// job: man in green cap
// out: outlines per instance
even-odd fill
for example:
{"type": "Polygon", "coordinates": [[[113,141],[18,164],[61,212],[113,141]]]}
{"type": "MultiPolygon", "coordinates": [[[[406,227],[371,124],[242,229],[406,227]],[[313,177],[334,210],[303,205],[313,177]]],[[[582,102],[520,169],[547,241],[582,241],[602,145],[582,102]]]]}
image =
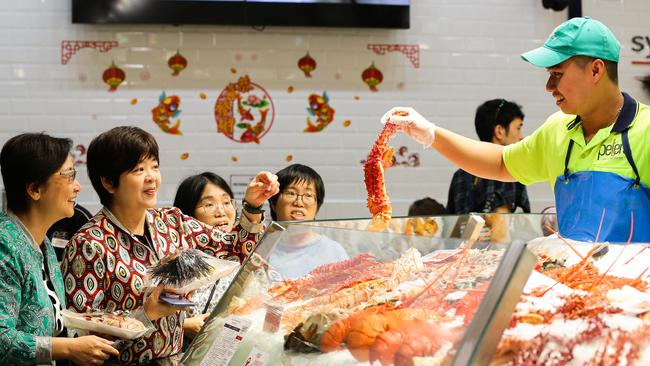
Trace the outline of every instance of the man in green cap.
{"type": "Polygon", "coordinates": [[[545,181],[551,183],[555,194],[560,235],[581,241],[650,242],[650,160],[650,154],[643,144],[644,138],[650,131],[650,107],[640,103],[619,89],[617,69],[620,52],[620,43],[605,25],[593,18],[574,18],[559,25],[541,47],[522,54],[524,60],[536,66],[546,68],[549,74],[546,89],[553,97],[560,110],[549,117],[545,123],[531,135],[519,142],[506,146],[476,141],[436,126],[409,107],[395,107],[382,116],[382,122],[398,124],[403,132],[426,147],[432,146],[459,167],[479,177],[504,181],[519,181],[525,185],[545,181]]]}

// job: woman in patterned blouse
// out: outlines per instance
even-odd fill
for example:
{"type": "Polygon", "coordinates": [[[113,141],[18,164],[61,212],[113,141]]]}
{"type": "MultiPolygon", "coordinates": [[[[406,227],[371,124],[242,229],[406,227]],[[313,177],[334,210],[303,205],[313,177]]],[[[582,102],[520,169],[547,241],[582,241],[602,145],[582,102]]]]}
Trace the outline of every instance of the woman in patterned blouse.
{"type": "MultiPolygon", "coordinates": [[[[268,198],[278,192],[277,176],[267,172],[260,172],[248,186],[244,199],[248,212],[244,212],[240,221],[230,232],[224,232],[218,227],[209,226],[183,214],[178,208],[155,209],[158,189],[161,183],[158,146],[152,135],[138,127],[117,127],[99,135],[90,143],[87,154],[88,174],[104,208],[83,227],[67,245],[62,263],[67,303],[69,307],[80,312],[90,309],[125,310],[148,314],[146,302],[143,307],[144,291],[144,280],[146,269],[156,263],[167,254],[185,248],[196,248],[220,258],[242,261],[252,253],[263,227],[260,207],[268,198]]],[[[176,354],[182,349],[185,310],[177,308],[174,313],[151,322],[141,318],[150,330],[144,337],[136,340],[120,352],[119,360],[120,364],[139,364],[176,354]]]]}
{"type": "Polygon", "coordinates": [[[88,365],[101,364],[112,355],[118,355],[118,351],[111,346],[111,341],[95,336],[87,336],[76,338],[57,337],[63,330],[61,311],[64,298],[63,281],[54,250],[46,234],[50,226],[59,220],[73,215],[75,200],[80,188],[70,153],[72,141],[68,139],[56,138],[43,134],[28,133],[16,136],[7,141],[0,154],[0,164],[6,192],[8,210],[0,214],[0,365],[20,365],[51,364],[53,360],[69,359],[79,364],[88,365]]]}

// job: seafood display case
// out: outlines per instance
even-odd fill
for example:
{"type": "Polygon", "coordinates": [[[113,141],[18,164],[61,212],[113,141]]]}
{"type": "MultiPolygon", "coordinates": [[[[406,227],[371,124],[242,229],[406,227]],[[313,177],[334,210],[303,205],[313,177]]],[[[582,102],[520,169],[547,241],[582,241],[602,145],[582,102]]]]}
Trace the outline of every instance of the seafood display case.
{"type": "Polygon", "coordinates": [[[535,256],[526,249],[526,242],[542,235],[542,215],[526,214],[489,214],[481,216],[400,217],[391,219],[386,228],[380,232],[369,230],[370,219],[328,220],[272,223],[254,252],[240,269],[235,278],[183,356],[183,365],[344,365],[357,364],[408,365],[486,365],[490,363],[504,330],[508,325],[523,288],[536,262],[535,256]]]}

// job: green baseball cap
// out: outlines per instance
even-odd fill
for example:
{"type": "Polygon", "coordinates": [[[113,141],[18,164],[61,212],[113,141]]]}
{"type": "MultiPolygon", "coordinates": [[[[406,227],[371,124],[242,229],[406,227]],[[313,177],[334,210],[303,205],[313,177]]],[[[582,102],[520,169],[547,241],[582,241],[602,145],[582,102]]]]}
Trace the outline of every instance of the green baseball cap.
{"type": "Polygon", "coordinates": [[[619,63],[620,51],[620,44],[612,32],[602,23],[594,19],[587,17],[576,17],[564,22],[557,27],[545,42],[543,46],[524,53],[521,56],[524,60],[536,66],[547,68],[557,65],[573,56],[587,56],[616,62],[619,63]]]}

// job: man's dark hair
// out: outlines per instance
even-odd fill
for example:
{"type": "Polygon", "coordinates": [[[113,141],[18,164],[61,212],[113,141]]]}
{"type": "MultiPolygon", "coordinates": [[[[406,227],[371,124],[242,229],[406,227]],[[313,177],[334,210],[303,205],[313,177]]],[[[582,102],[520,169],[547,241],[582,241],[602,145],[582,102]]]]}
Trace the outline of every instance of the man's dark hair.
{"type": "Polygon", "coordinates": [[[482,141],[491,142],[494,135],[494,130],[497,125],[501,126],[507,131],[510,124],[517,117],[524,119],[524,114],[518,104],[502,99],[495,99],[484,102],[477,108],[475,116],[475,126],[478,137],[482,141]]]}
{"type": "Polygon", "coordinates": [[[446,213],[445,207],[434,199],[426,197],[421,199],[414,201],[410,206],[408,210],[408,216],[422,216],[441,215],[446,213]]]}
{"type": "Polygon", "coordinates": [[[269,198],[272,219],[277,221],[277,215],[273,208],[282,192],[290,185],[294,183],[304,183],[308,184],[313,182],[316,189],[317,210],[319,210],[324,201],[325,193],[324,183],[320,175],[315,170],[308,166],[300,164],[293,164],[284,168],[276,173],[279,185],[279,193],[269,198]]]}
{"type": "MultiPolygon", "coordinates": [[[[618,63],[609,60],[601,59],[604,63],[607,74],[609,79],[616,85],[618,85],[618,63]]],[[[589,56],[584,56],[578,55],[580,56],[574,56],[574,59],[577,65],[583,69],[585,68],[588,63],[597,59],[589,56]]]]}
{"type": "Polygon", "coordinates": [[[231,199],[234,198],[234,194],[226,181],[220,176],[211,172],[203,172],[203,173],[191,176],[184,179],[179,186],[175,196],[173,206],[178,208],[186,215],[196,217],[195,213],[196,207],[207,184],[211,183],[225,191],[229,195],[231,199]]]}
{"type": "Polygon", "coordinates": [[[126,126],[121,126],[114,128],[99,135],[93,139],[88,147],[87,156],[87,167],[89,178],[103,205],[108,207],[112,202],[113,196],[102,186],[101,177],[105,178],[117,189],[121,174],[130,171],[145,159],[152,158],[159,162],[159,151],[157,142],[151,134],[138,127],[126,126]]]}
{"type": "Polygon", "coordinates": [[[43,133],[25,133],[10,138],[3,147],[0,156],[1,173],[5,188],[8,208],[16,213],[23,213],[28,209],[29,199],[27,192],[28,186],[32,184],[41,185],[45,183],[51,175],[57,172],[65,162],[71,152],[72,140],[67,138],[60,138],[52,137],[43,133]]]}

